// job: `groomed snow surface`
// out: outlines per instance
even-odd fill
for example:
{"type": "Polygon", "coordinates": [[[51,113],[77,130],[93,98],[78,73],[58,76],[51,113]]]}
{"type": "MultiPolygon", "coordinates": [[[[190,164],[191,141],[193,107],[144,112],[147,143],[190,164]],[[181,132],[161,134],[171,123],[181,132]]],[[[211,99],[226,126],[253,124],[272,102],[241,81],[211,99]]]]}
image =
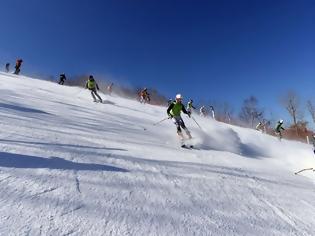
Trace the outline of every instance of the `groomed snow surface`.
{"type": "Polygon", "coordinates": [[[315,171],[306,171],[294,176],[294,171],[315,166],[315,158],[310,145],[284,140],[280,142],[277,138],[260,133],[254,130],[236,127],[199,117],[193,116],[201,126],[201,131],[193,120],[182,115],[194,138],[191,142],[197,147],[193,150],[180,148],[174,125],[169,119],[155,126],[153,124],[166,117],[166,107],[162,107],[140,104],[136,101],[101,94],[105,104],[93,103],[89,91],[82,88],[63,86],[50,82],[8,74],[0,73],[0,131],[0,235],[168,235],[286,235],[315,235],[315,171]]]}

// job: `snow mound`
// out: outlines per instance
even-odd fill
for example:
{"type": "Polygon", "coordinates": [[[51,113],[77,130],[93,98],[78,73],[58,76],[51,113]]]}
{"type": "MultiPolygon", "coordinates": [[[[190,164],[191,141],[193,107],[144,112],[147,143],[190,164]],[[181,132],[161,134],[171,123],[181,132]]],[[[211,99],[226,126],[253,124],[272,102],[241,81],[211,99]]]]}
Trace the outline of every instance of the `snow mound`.
{"type": "Polygon", "coordinates": [[[216,126],[210,126],[212,127],[207,127],[207,129],[203,131],[204,130],[199,130],[195,129],[193,133],[196,138],[195,139],[194,145],[199,148],[205,150],[211,150],[224,151],[231,152],[236,154],[240,154],[242,145],[241,141],[237,133],[233,130],[229,128],[223,128],[216,126]]]}

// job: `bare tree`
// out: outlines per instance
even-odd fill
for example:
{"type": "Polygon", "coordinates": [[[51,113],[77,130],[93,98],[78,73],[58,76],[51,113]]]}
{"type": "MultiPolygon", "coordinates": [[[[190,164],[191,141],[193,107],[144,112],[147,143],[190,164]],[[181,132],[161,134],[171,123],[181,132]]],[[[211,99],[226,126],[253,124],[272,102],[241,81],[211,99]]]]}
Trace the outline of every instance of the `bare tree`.
{"type": "Polygon", "coordinates": [[[293,121],[293,126],[295,127],[296,131],[297,135],[298,133],[298,119],[303,117],[300,109],[300,100],[297,94],[293,91],[289,91],[282,99],[282,104],[288,112],[290,115],[293,121]]]}
{"type": "Polygon", "coordinates": [[[313,103],[312,104],[311,100],[308,100],[307,103],[307,108],[311,115],[313,121],[315,124],[315,107],[313,103]]]}
{"type": "Polygon", "coordinates": [[[296,131],[296,134],[298,137],[299,133],[299,124],[301,124],[303,117],[303,115],[300,104],[300,99],[298,95],[293,91],[288,91],[286,95],[282,98],[281,102],[282,104],[288,112],[291,117],[293,121],[293,123],[292,127],[294,127],[296,131]]]}
{"type": "Polygon", "coordinates": [[[240,114],[239,116],[242,121],[247,123],[248,125],[249,123],[252,128],[254,125],[254,121],[263,119],[264,113],[263,115],[263,110],[258,108],[258,100],[256,97],[252,96],[251,96],[243,101],[243,105],[241,108],[240,114]]]}

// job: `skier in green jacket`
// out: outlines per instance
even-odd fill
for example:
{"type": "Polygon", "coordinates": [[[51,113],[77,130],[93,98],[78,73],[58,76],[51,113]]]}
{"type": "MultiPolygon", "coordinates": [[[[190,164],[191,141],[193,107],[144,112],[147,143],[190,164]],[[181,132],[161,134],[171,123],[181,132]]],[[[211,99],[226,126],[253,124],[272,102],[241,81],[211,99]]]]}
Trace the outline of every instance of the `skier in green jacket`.
{"type": "Polygon", "coordinates": [[[102,104],[102,98],[98,95],[97,90],[99,90],[99,89],[98,85],[94,79],[95,78],[91,75],[90,75],[85,87],[91,91],[91,94],[94,100],[94,102],[98,102],[96,99],[95,94],[99,100],[99,102],[101,102],[102,104]]]}
{"type": "Polygon", "coordinates": [[[281,140],[282,139],[282,135],[281,131],[284,130],[286,130],[282,127],[283,123],[283,120],[279,120],[277,123],[275,130],[275,134],[279,135],[279,139],[281,140]]]}
{"type": "Polygon", "coordinates": [[[181,112],[185,113],[186,114],[190,117],[191,113],[185,109],[185,107],[182,103],[182,98],[181,94],[177,94],[174,102],[172,102],[169,106],[167,110],[167,113],[177,127],[177,133],[181,140],[185,139],[184,138],[181,128],[185,130],[186,134],[190,140],[192,138],[190,133],[181,117],[181,112]]]}

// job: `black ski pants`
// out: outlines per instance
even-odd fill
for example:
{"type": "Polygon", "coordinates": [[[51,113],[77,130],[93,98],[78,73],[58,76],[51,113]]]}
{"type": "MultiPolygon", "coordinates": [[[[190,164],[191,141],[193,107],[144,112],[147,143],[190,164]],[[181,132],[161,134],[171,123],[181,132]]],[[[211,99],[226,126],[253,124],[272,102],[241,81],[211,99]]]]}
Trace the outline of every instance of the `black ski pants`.
{"type": "Polygon", "coordinates": [[[102,99],[98,94],[96,89],[94,88],[95,89],[90,89],[92,97],[93,97],[94,101],[96,101],[96,96],[101,102],[102,100],[102,99]]]}

